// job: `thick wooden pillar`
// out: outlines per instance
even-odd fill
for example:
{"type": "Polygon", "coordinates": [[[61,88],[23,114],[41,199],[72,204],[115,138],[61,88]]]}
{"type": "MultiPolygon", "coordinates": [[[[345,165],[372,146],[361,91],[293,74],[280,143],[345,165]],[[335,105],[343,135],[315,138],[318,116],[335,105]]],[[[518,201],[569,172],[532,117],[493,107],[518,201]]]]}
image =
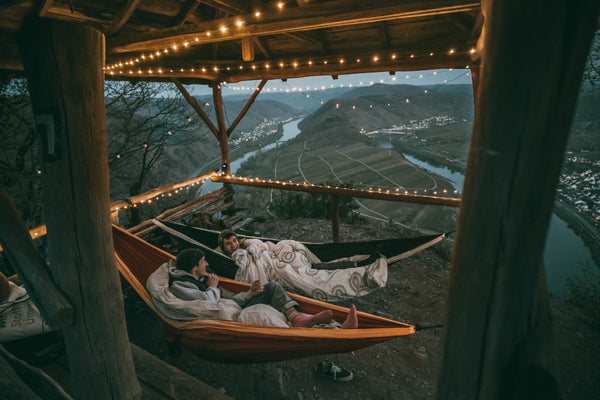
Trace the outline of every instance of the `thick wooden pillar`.
{"type": "Polygon", "coordinates": [[[559,398],[557,383],[552,370],[553,354],[550,319],[542,257],[562,161],[589,45],[598,24],[598,0],[533,2],[513,0],[483,0],[482,7],[485,18],[485,36],[475,118],[452,262],[443,348],[443,363],[438,388],[438,399],[500,399],[559,398]]]}
{"type": "Polygon", "coordinates": [[[139,399],[141,393],[134,369],[125,323],[123,303],[119,277],[115,265],[109,208],[109,182],[105,120],[103,75],[104,37],[102,33],[88,26],[49,20],[35,19],[25,24],[21,37],[20,48],[29,86],[42,153],[43,186],[48,237],[48,251],[52,273],[58,286],[68,297],[74,309],[74,324],[63,330],[75,397],[79,399],[139,399]]]}
{"type": "Polygon", "coordinates": [[[221,174],[230,175],[230,158],[228,144],[227,128],[225,123],[224,108],[220,84],[214,81],[212,86],[213,92],[213,100],[217,119],[218,131],[218,139],[220,147],[222,161],[221,168],[221,174]]]}

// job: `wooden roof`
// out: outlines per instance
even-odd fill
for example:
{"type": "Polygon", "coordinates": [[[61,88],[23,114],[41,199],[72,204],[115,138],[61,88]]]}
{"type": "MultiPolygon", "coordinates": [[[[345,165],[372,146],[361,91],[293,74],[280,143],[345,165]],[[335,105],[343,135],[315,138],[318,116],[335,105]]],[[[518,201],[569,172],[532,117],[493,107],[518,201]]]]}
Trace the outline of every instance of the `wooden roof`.
{"type": "Polygon", "coordinates": [[[471,63],[475,45],[481,29],[480,2],[463,0],[427,0],[423,1],[391,0],[307,0],[265,1],[221,0],[114,0],[92,1],[64,0],[5,0],[0,5],[0,39],[4,49],[0,58],[0,71],[22,71],[17,40],[23,22],[28,16],[35,15],[52,19],[79,22],[93,25],[106,34],[106,78],[114,79],[168,80],[173,76],[185,83],[234,82],[261,79],[281,79],[310,76],[442,68],[464,68],[471,63]]]}

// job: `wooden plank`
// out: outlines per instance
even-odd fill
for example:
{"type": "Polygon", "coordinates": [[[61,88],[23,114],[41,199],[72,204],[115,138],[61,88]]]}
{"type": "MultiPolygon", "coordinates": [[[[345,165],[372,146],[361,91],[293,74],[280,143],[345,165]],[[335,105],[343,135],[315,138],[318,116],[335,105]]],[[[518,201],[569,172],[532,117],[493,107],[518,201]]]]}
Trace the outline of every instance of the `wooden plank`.
{"type": "Polygon", "coordinates": [[[7,360],[0,354],[0,391],[3,395],[3,400],[42,400],[18,375],[7,360]]]}
{"type": "Polygon", "coordinates": [[[242,57],[243,61],[247,62],[255,60],[254,59],[254,44],[253,39],[250,35],[249,37],[244,37],[241,39],[242,57]]]}
{"type": "Polygon", "coordinates": [[[227,127],[225,123],[224,107],[221,90],[220,83],[214,81],[212,86],[213,92],[213,101],[218,124],[218,138],[221,155],[221,173],[229,174],[230,169],[230,157],[228,143],[227,127]]]}
{"type": "Polygon", "coordinates": [[[44,259],[39,252],[27,230],[26,225],[19,214],[13,201],[5,187],[0,184],[0,242],[4,245],[6,254],[12,267],[16,270],[27,291],[39,310],[46,323],[52,328],[58,330],[71,325],[73,318],[73,308],[67,299],[54,283],[44,259]]]}
{"type": "Polygon", "coordinates": [[[214,175],[211,180],[219,182],[274,189],[305,192],[310,193],[318,193],[350,197],[415,203],[459,207],[462,199],[428,196],[417,195],[395,192],[385,192],[369,190],[362,190],[314,185],[307,185],[301,184],[249,178],[243,178],[231,176],[219,175],[214,175]]]}
{"type": "Polygon", "coordinates": [[[143,384],[154,387],[158,391],[165,394],[167,398],[175,400],[200,399],[231,400],[230,397],[193,377],[184,373],[178,369],[163,361],[153,356],[137,346],[131,345],[138,378],[143,384]]]}
{"type": "Polygon", "coordinates": [[[162,29],[147,33],[116,38],[108,41],[108,53],[118,53],[138,51],[143,52],[168,47],[174,42],[182,43],[186,41],[201,44],[240,39],[247,36],[262,36],[322,29],[341,26],[347,26],[393,20],[421,18],[430,16],[477,11],[480,7],[480,3],[467,0],[443,0],[425,3],[416,1],[399,3],[391,0],[374,0],[367,2],[361,0],[353,2],[345,1],[316,4],[294,9],[288,8],[284,19],[278,11],[266,12],[262,14],[260,20],[249,21],[238,29],[230,29],[226,34],[209,36],[199,34],[208,31],[217,31],[221,25],[234,26],[238,17],[215,20],[193,26],[162,29]]]}
{"type": "Polygon", "coordinates": [[[335,195],[331,195],[331,210],[332,232],[332,239],[334,243],[340,243],[340,227],[339,204],[339,196],[335,195]]]}
{"type": "Polygon", "coordinates": [[[107,31],[107,35],[113,35],[118,32],[129,19],[135,10],[140,1],[141,0],[128,0],[119,11],[116,16],[115,16],[111,25],[107,31]]]}
{"type": "MultiPolygon", "coordinates": [[[[160,82],[169,82],[173,78],[190,83],[207,84],[207,81],[225,81],[231,83],[249,80],[265,79],[271,80],[318,76],[366,73],[388,71],[411,71],[423,69],[454,68],[461,69],[467,67],[472,61],[468,50],[458,51],[452,54],[447,54],[447,48],[442,50],[432,49],[414,58],[404,57],[392,57],[397,52],[385,51],[379,52],[380,58],[378,62],[364,62],[371,59],[372,53],[329,54],[327,57],[328,63],[300,64],[295,68],[264,68],[265,63],[274,66],[279,62],[267,61],[255,64],[259,67],[254,71],[249,64],[243,65],[243,69],[236,68],[226,71],[226,67],[237,66],[243,63],[224,60],[220,64],[212,60],[199,60],[194,62],[201,63],[206,61],[207,65],[223,65],[218,71],[208,68],[204,72],[199,68],[189,69],[162,69],[157,73],[156,68],[128,68],[106,71],[106,80],[130,80],[132,75],[141,79],[160,82]],[[337,61],[341,58],[352,61],[360,58],[361,62],[346,62],[341,64],[337,61]],[[434,52],[436,57],[428,56],[429,52],[434,52]]],[[[287,65],[291,65],[294,60],[281,60],[287,65]]],[[[190,62],[183,61],[185,66],[190,62]]]]}
{"type": "Polygon", "coordinates": [[[213,134],[218,140],[218,131],[217,129],[208,116],[202,109],[195,98],[189,94],[185,88],[178,79],[173,78],[171,80],[176,86],[181,93],[188,102],[205,123],[206,125],[213,134]]]}
{"type": "Polygon", "coordinates": [[[142,392],[136,379],[126,328],[119,276],[115,266],[109,208],[109,183],[102,66],[104,61],[103,34],[96,29],[78,24],[45,19],[28,20],[23,30],[21,40],[21,51],[42,149],[41,154],[43,191],[49,240],[48,253],[53,275],[58,286],[69,298],[75,312],[73,324],[63,330],[73,385],[74,397],[78,399],[120,400],[139,399],[142,392]]]}
{"type": "Polygon", "coordinates": [[[595,0],[576,2],[553,0],[543,3],[526,3],[516,0],[492,0],[484,4],[485,35],[472,136],[464,185],[464,193],[453,252],[443,347],[443,361],[438,387],[438,399],[480,399],[493,400],[527,398],[560,399],[554,368],[551,320],[542,258],[562,162],[589,46],[597,26],[600,3],[595,0]]]}
{"type": "Polygon", "coordinates": [[[36,16],[43,17],[47,16],[48,11],[49,9],[52,5],[54,1],[55,0],[34,0],[34,13],[36,16]]]}
{"type": "Polygon", "coordinates": [[[187,0],[185,4],[182,6],[181,10],[176,18],[176,22],[175,22],[174,26],[182,26],[186,21],[194,12],[197,8],[200,3],[200,0],[187,0]]]}
{"type": "MultiPolygon", "coordinates": [[[[32,366],[16,357],[4,349],[4,347],[0,345],[0,359],[6,360],[10,366],[24,383],[27,387],[32,388],[34,392],[44,400],[72,400],[72,398],[61,386],[42,370],[32,366]]],[[[12,392],[12,387],[8,390],[12,392]]],[[[3,393],[7,393],[7,391],[2,391],[3,393]]]]}

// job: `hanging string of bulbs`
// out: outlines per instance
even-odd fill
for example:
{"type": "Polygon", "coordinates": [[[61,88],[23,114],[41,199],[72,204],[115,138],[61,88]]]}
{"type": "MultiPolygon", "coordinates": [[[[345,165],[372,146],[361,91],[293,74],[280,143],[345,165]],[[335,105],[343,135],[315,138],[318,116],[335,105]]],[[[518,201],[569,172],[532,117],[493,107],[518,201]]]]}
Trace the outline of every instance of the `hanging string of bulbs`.
{"type": "MultiPolygon", "coordinates": [[[[361,58],[348,59],[331,57],[311,58],[301,61],[297,59],[289,60],[257,62],[244,62],[237,64],[214,64],[191,67],[171,66],[158,66],[143,68],[137,65],[147,61],[152,61],[158,56],[170,53],[167,48],[162,51],[158,50],[148,55],[144,55],[124,61],[120,61],[104,67],[103,70],[110,75],[134,76],[144,74],[154,74],[170,76],[177,76],[193,74],[205,74],[212,73],[217,74],[223,71],[251,71],[256,72],[274,69],[293,69],[323,66],[330,64],[346,65],[350,63],[357,65],[361,63],[367,63],[376,64],[383,61],[396,62],[401,66],[400,61],[406,62],[424,57],[436,57],[436,52],[412,53],[402,56],[396,52],[390,53],[386,56],[374,54],[367,59],[361,58]]],[[[451,48],[444,55],[455,55],[468,53],[473,54],[477,51],[474,47],[467,51],[451,48]]],[[[463,68],[468,69],[469,64],[463,68]]]]}

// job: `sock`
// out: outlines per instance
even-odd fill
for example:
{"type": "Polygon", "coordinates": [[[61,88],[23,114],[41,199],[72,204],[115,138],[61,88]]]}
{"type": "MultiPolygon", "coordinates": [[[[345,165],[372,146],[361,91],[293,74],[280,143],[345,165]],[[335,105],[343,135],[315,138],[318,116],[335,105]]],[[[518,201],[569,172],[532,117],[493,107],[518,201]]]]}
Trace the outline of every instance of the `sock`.
{"type": "Polygon", "coordinates": [[[302,313],[296,310],[293,306],[286,311],[286,315],[294,327],[311,327],[317,324],[322,324],[331,322],[332,314],[330,310],[325,310],[313,315],[302,313]]]}
{"type": "Polygon", "coordinates": [[[342,325],[341,329],[357,329],[358,327],[357,311],[355,306],[356,305],[352,304],[348,315],[346,319],[342,325]]]}

